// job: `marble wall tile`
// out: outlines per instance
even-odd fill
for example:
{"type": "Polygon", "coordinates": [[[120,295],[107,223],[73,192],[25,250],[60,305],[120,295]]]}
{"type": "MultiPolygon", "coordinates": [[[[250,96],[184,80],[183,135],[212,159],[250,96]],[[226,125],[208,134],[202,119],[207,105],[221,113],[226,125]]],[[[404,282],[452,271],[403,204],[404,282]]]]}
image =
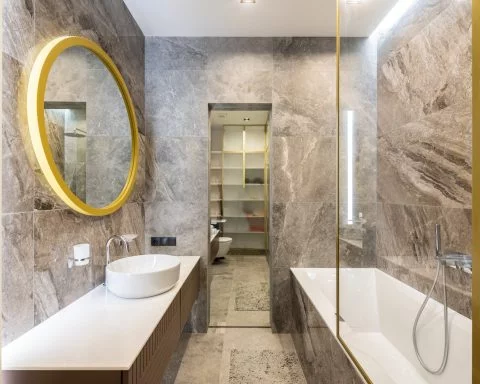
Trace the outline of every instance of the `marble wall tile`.
{"type": "Polygon", "coordinates": [[[206,256],[208,252],[208,208],[207,197],[202,201],[193,202],[171,201],[156,201],[145,203],[146,218],[145,216],[146,244],[146,249],[151,250],[153,254],[158,252],[189,256],[206,256]],[[172,236],[177,238],[177,243],[176,247],[150,247],[150,239],[153,236],[172,236]]]}
{"type": "Polygon", "coordinates": [[[336,130],[335,87],[335,74],[334,67],[328,71],[313,69],[306,71],[299,71],[294,69],[290,71],[275,71],[273,82],[273,108],[272,117],[273,135],[280,136],[294,136],[314,134],[325,136],[333,136],[336,130]]]}
{"type": "MultiPolygon", "coordinates": [[[[101,19],[112,24],[114,29],[112,31],[116,36],[125,37],[135,36],[136,37],[140,37],[144,40],[142,31],[135,19],[131,15],[126,4],[122,1],[105,1],[100,4],[103,8],[104,11],[100,14],[101,19]]],[[[96,0],[90,0],[94,2],[96,0]]]]}
{"type": "Polygon", "coordinates": [[[4,346],[34,326],[33,288],[34,262],[33,233],[33,215],[30,211],[29,213],[9,214],[2,216],[3,255],[2,300],[2,315],[3,329],[2,342],[4,346]]]}
{"type": "Polygon", "coordinates": [[[293,276],[289,268],[280,268],[270,267],[270,274],[271,300],[270,306],[271,310],[271,325],[273,333],[290,333],[293,325],[292,312],[292,288],[293,290],[292,282],[293,276]]]}
{"type": "Polygon", "coordinates": [[[383,60],[391,54],[408,43],[412,38],[420,33],[423,28],[433,20],[452,3],[450,0],[422,0],[424,1],[414,3],[413,5],[397,23],[395,30],[397,31],[401,31],[401,33],[389,33],[379,36],[378,47],[378,55],[379,59],[383,60]]]}
{"type": "Polygon", "coordinates": [[[310,202],[334,201],[336,192],[336,172],[334,160],[336,156],[336,137],[306,136],[294,137],[273,137],[272,141],[271,158],[272,200],[276,202],[287,202],[291,201],[310,202]]]}
{"type": "Polygon", "coordinates": [[[449,106],[456,104],[469,103],[471,99],[471,39],[470,35],[471,19],[471,9],[463,2],[454,2],[438,16],[416,36],[394,54],[390,56],[386,62],[379,62],[378,75],[378,99],[391,108],[379,108],[379,125],[383,132],[390,132],[405,124],[422,118],[426,115],[442,110],[449,106]],[[444,38],[448,33],[448,39],[444,38]]]}
{"type": "Polygon", "coordinates": [[[444,208],[432,206],[422,206],[387,204],[378,204],[377,209],[377,256],[394,256],[402,258],[410,258],[419,263],[418,266],[423,265],[430,261],[430,265],[435,265],[433,258],[435,254],[435,224],[440,224],[442,228],[442,245],[444,250],[455,250],[468,253],[471,251],[471,209],[444,208]]]}
{"type": "Polygon", "coordinates": [[[34,213],[35,268],[35,324],[38,324],[86,293],[94,287],[93,280],[92,265],[68,269],[67,258],[73,256],[73,245],[83,243],[94,243],[96,239],[94,238],[95,234],[90,231],[99,220],[86,218],[68,211],[58,210],[34,213]],[[62,227],[62,231],[57,230],[62,227]]]}
{"type": "Polygon", "coordinates": [[[7,54],[24,65],[27,60],[30,48],[34,45],[34,0],[6,0],[3,4],[3,53],[7,54]]]}
{"type": "Polygon", "coordinates": [[[283,267],[334,267],[336,260],[335,242],[336,236],[336,213],[335,202],[321,203],[298,203],[294,202],[288,203],[273,203],[271,215],[272,219],[271,235],[271,251],[274,256],[271,261],[271,266],[276,268],[283,267]]]}
{"type": "Polygon", "coordinates": [[[24,117],[24,112],[19,101],[22,90],[26,89],[26,84],[22,75],[22,66],[17,60],[6,54],[3,54],[3,79],[2,96],[5,101],[3,105],[2,173],[2,177],[4,181],[2,185],[2,213],[24,212],[33,211],[33,205],[35,177],[30,161],[31,157],[25,144],[28,139],[26,135],[27,128],[24,117]]]}
{"type": "Polygon", "coordinates": [[[275,70],[284,71],[291,71],[308,72],[312,69],[316,71],[320,70],[335,71],[336,59],[336,45],[335,38],[297,37],[279,37],[273,39],[273,48],[274,66],[275,70]]]}
{"type": "Polygon", "coordinates": [[[273,75],[271,70],[251,70],[239,68],[228,70],[215,70],[207,71],[207,76],[208,90],[207,95],[209,103],[272,103],[272,81],[273,75]]]}
{"type": "Polygon", "coordinates": [[[187,136],[197,136],[208,137],[207,77],[204,71],[185,71],[161,70],[155,68],[146,72],[146,105],[147,129],[150,136],[170,136],[174,137],[187,136]]]}
{"type": "Polygon", "coordinates": [[[335,336],[326,325],[321,316],[316,310],[306,294],[297,282],[293,276],[293,291],[292,302],[294,328],[292,334],[296,351],[299,357],[307,382],[313,384],[347,383],[356,384],[364,383],[346,356],[335,336]]]}
{"type": "Polygon", "coordinates": [[[146,73],[161,70],[205,70],[207,63],[207,38],[185,37],[146,37],[146,58],[145,67],[146,73]]]}
{"type": "MultiPolygon", "coordinates": [[[[408,204],[420,204],[439,205],[453,207],[471,206],[471,110],[468,104],[456,104],[428,116],[423,119],[411,122],[392,132],[388,132],[380,129],[378,143],[378,193],[380,201],[408,204]]],[[[386,103],[381,109],[387,108],[391,104],[386,103]]]]}
{"type": "Polygon", "coordinates": [[[149,199],[157,201],[185,201],[196,202],[208,199],[208,139],[200,137],[166,138],[161,137],[153,137],[152,141],[155,151],[154,161],[149,164],[154,169],[147,172],[154,181],[153,190],[149,192],[149,199]]]}
{"type": "Polygon", "coordinates": [[[207,64],[206,69],[211,71],[230,72],[269,71],[273,70],[273,42],[272,38],[264,37],[247,38],[237,37],[213,37],[207,39],[207,64]]]}

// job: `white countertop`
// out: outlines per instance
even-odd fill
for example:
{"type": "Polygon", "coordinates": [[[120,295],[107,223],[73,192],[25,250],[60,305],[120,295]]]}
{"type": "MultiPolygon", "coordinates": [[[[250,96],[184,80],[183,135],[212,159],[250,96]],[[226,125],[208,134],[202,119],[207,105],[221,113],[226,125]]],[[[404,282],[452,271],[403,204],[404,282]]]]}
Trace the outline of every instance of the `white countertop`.
{"type": "Polygon", "coordinates": [[[196,256],[181,256],[180,280],[172,290],[160,295],[143,299],[122,299],[107,291],[104,285],[99,286],[6,346],[2,350],[2,370],[129,370],[138,355],[200,258],[196,256]]]}

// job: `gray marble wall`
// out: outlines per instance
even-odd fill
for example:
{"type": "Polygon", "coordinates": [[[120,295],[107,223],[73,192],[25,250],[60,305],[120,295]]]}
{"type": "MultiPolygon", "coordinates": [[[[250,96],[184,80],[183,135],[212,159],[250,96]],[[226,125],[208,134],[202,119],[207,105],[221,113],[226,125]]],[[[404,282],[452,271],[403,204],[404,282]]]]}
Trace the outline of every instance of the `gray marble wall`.
{"type": "Polygon", "coordinates": [[[335,263],[335,141],[336,128],[335,105],[335,38],[166,38],[152,37],[146,39],[146,124],[153,161],[147,165],[146,244],[148,249],[151,235],[177,236],[177,248],[150,250],[189,255],[201,255],[203,262],[203,282],[201,295],[194,312],[192,325],[195,330],[205,331],[207,326],[207,278],[206,273],[208,246],[208,103],[272,103],[271,188],[271,262],[272,324],[275,331],[287,332],[292,328],[291,310],[290,267],[326,266],[333,267],[335,263]]]}
{"type": "Polygon", "coordinates": [[[292,303],[293,311],[294,325],[292,334],[296,350],[300,360],[307,382],[313,384],[324,384],[339,383],[360,384],[364,382],[363,380],[349,360],[346,355],[335,336],[331,331],[306,294],[292,275],[293,292],[292,303]]]}
{"type": "MultiPolygon", "coordinates": [[[[377,266],[419,290],[426,292],[432,281],[435,271],[434,250],[434,224],[442,224],[443,248],[471,253],[471,128],[471,1],[428,0],[417,3],[379,43],[378,52],[378,166],[377,189],[378,196],[377,215],[377,266]]],[[[465,273],[448,269],[449,300],[451,307],[467,316],[471,317],[471,277],[465,273]]]]}
{"type": "Polygon", "coordinates": [[[143,198],[145,187],[144,60],[144,36],[121,0],[102,1],[90,0],[5,0],[4,4],[3,21],[3,101],[2,191],[3,269],[3,305],[2,310],[4,343],[8,343],[90,290],[103,281],[104,245],[109,236],[115,233],[138,233],[142,240],[135,244],[132,253],[143,253],[144,215],[143,198]],[[32,155],[32,150],[26,133],[25,108],[25,93],[29,69],[38,49],[51,39],[63,35],[83,35],[97,42],[110,54],[126,80],[135,104],[141,137],[142,150],[136,189],[129,201],[122,209],[110,216],[98,218],[79,215],[66,208],[44,182],[32,155]],[[67,257],[72,254],[72,245],[87,242],[92,246],[93,261],[89,266],[67,269],[67,257]]]}

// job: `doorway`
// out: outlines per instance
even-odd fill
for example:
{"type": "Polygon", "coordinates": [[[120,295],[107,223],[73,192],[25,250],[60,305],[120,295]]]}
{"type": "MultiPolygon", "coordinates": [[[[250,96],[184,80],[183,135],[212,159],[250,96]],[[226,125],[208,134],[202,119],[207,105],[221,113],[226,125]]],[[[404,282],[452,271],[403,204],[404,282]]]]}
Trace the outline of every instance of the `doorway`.
{"type": "Polygon", "coordinates": [[[270,171],[269,164],[271,104],[214,104],[209,106],[210,144],[209,188],[210,244],[209,265],[208,269],[209,277],[210,311],[209,327],[270,327],[269,234],[269,189],[270,171]]]}

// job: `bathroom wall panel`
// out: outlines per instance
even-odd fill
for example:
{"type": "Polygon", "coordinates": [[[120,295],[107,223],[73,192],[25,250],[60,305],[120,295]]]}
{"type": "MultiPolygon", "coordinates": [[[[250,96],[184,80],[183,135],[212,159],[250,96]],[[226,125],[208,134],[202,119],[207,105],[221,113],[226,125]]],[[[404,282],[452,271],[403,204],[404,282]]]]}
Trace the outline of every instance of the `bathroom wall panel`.
{"type": "MultiPolygon", "coordinates": [[[[454,2],[439,0],[418,3],[402,18],[397,26],[379,42],[378,81],[378,184],[377,266],[417,289],[426,292],[434,277],[434,224],[439,223],[442,227],[443,249],[471,253],[471,78],[471,1],[454,2]]],[[[471,316],[471,276],[465,273],[447,269],[447,284],[452,308],[467,316],[471,316]]]]}
{"type": "MultiPolygon", "coordinates": [[[[204,106],[207,104],[206,91],[207,77],[205,71],[191,70],[162,70],[149,65],[153,68],[147,70],[148,84],[146,88],[146,102],[147,128],[149,136],[157,137],[183,137],[187,136],[200,137],[208,137],[208,109],[204,106]]],[[[150,47],[148,53],[152,52],[150,47]]]]}
{"type": "MultiPolygon", "coordinates": [[[[161,154],[169,143],[174,146],[208,137],[207,103],[273,103],[272,130],[275,137],[272,152],[272,204],[315,203],[318,208],[313,211],[323,217],[312,216],[318,223],[314,229],[329,236],[324,240],[325,248],[319,247],[318,234],[314,234],[306,223],[297,228],[290,210],[288,218],[277,216],[277,226],[283,234],[273,239],[272,249],[284,249],[278,253],[272,250],[272,264],[282,268],[272,269],[272,320],[274,331],[288,332],[291,326],[291,301],[286,299],[290,293],[289,266],[335,266],[335,260],[335,212],[333,207],[335,188],[335,38],[174,38],[147,37],[146,43],[146,110],[148,133],[152,136],[163,136],[162,141],[153,141],[153,151],[161,154]],[[299,255],[284,250],[298,249],[299,255]],[[285,226],[293,233],[281,230],[285,226]]],[[[147,249],[150,234],[164,235],[177,234],[177,249],[151,249],[156,252],[184,252],[206,256],[208,249],[208,208],[200,212],[190,207],[191,202],[208,202],[208,194],[202,190],[207,183],[208,160],[203,161],[203,172],[180,151],[161,161],[163,166],[148,164],[147,176],[159,171],[147,194],[149,201],[146,206],[147,224],[147,249]],[[167,164],[173,169],[183,169],[187,164],[205,175],[204,183],[191,175],[186,178],[170,176],[167,164]],[[190,195],[188,187],[194,180],[197,184],[190,195]]],[[[206,300],[205,307],[197,306],[196,321],[207,316],[206,300]]],[[[206,290],[206,275],[201,287],[206,290]]]]}
{"type": "Polygon", "coordinates": [[[30,157],[25,144],[27,129],[25,114],[21,108],[22,103],[19,97],[26,89],[26,82],[22,75],[23,64],[4,52],[2,64],[3,76],[2,98],[7,101],[2,104],[2,176],[4,181],[2,185],[2,213],[29,212],[33,211],[34,206],[35,176],[34,171],[30,163],[30,157]]]}
{"type": "Polygon", "coordinates": [[[359,384],[363,383],[363,381],[358,373],[347,357],[340,344],[317,311],[308,297],[293,277],[293,293],[292,302],[294,322],[294,326],[292,334],[296,350],[300,360],[307,383],[316,384],[344,383],[359,384]]]}
{"type": "Polygon", "coordinates": [[[33,219],[33,212],[27,212],[25,213],[19,213],[3,215],[2,220],[2,225],[3,247],[2,252],[3,256],[2,279],[2,312],[3,334],[3,342],[8,343],[33,327],[34,323],[34,316],[33,309],[34,301],[33,292],[34,278],[33,219]]]}
{"type": "Polygon", "coordinates": [[[144,211],[143,207],[145,176],[145,159],[150,153],[144,137],[140,137],[141,154],[136,187],[127,205],[112,216],[97,218],[78,215],[68,209],[45,183],[35,163],[32,150],[29,145],[25,113],[25,93],[29,67],[41,45],[58,36],[73,34],[85,36],[99,43],[114,60],[126,81],[135,104],[140,133],[144,131],[144,37],[122,0],[103,2],[92,0],[69,1],[35,0],[5,0],[4,5],[3,35],[5,40],[3,48],[3,98],[9,102],[3,103],[4,122],[2,155],[3,161],[3,182],[2,220],[4,227],[4,252],[17,274],[4,278],[3,287],[4,306],[2,314],[4,318],[3,340],[6,344],[103,281],[104,248],[107,238],[115,233],[138,233],[139,237],[131,252],[136,254],[144,252],[144,211]],[[92,244],[92,265],[68,271],[66,259],[72,252],[72,245],[86,240],[92,244]],[[31,276],[27,279],[21,271],[31,265],[31,276]],[[11,300],[21,305],[14,309],[11,300]]]}
{"type": "Polygon", "coordinates": [[[271,252],[275,257],[271,259],[271,265],[276,268],[282,267],[286,268],[291,267],[334,267],[331,258],[335,259],[335,241],[336,237],[335,224],[335,201],[329,202],[316,202],[312,203],[296,202],[283,203],[273,202],[271,211],[272,221],[272,241],[271,252]]]}
{"type": "Polygon", "coordinates": [[[311,135],[305,136],[273,136],[271,144],[271,156],[272,202],[335,202],[336,190],[336,170],[334,161],[336,154],[336,138],[329,136],[311,135]]]}

